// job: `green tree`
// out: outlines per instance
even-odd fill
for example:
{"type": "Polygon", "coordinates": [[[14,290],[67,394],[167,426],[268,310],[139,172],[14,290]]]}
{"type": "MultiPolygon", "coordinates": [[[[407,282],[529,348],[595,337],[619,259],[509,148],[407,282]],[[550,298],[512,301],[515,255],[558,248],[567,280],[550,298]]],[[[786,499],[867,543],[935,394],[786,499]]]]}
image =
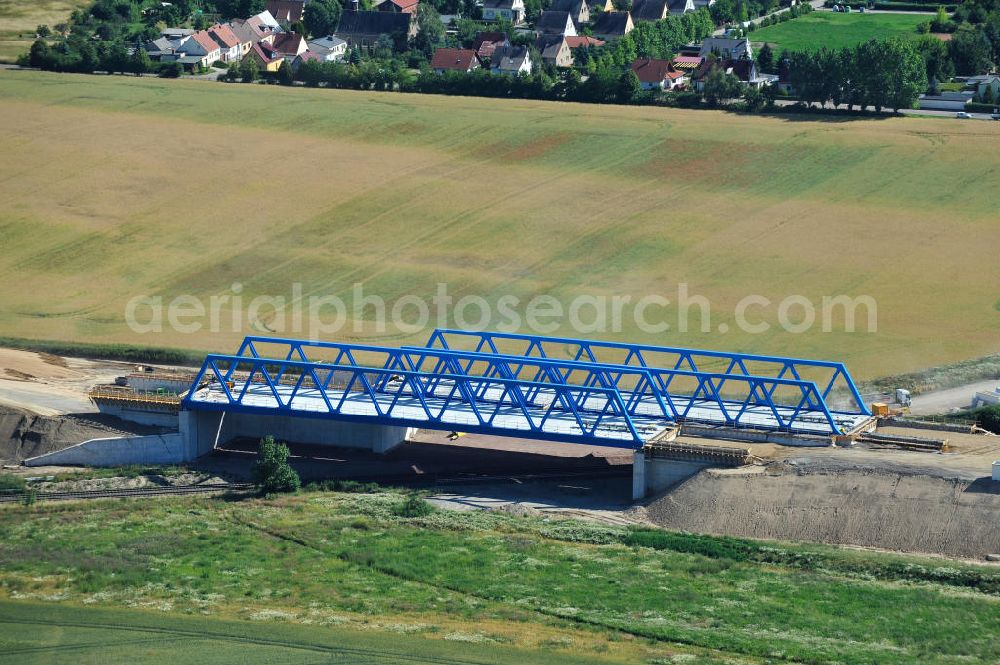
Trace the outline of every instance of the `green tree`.
{"type": "Polygon", "coordinates": [[[44,24],[39,24],[36,29],[36,36],[43,39],[48,37],[51,35],[51,31],[48,25],[44,24]]]}
{"type": "Polygon", "coordinates": [[[240,66],[240,70],[241,78],[244,83],[251,83],[257,80],[259,77],[260,72],[258,63],[253,57],[245,57],[240,66]]]}
{"type": "Polygon", "coordinates": [[[333,33],[339,23],[342,12],[342,5],[335,0],[313,0],[306,4],[303,21],[308,33],[316,37],[329,35],[333,33]]]}
{"type": "Polygon", "coordinates": [[[138,77],[152,70],[153,64],[146,50],[140,47],[136,49],[130,60],[130,71],[138,77]]]}
{"type": "Polygon", "coordinates": [[[732,74],[725,72],[721,67],[713,67],[705,79],[703,92],[706,103],[712,107],[717,107],[733,99],[740,97],[742,93],[742,85],[738,78],[732,74]]]}
{"type": "Polygon", "coordinates": [[[774,69],[774,55],[770,46],[765,42],[764,44],[758,52],[757,61],[758,68],[763,72],[768,73],[772,73],[774,69]]]}
{"type": "Polygon", "coordinates": [[[744,94],[744,102],[745,100],[747,110],[753,113],[759,112],[766,106],[767,102],[762,89],[754,86],[748,86],[744,94]]]}
{"type": "Polygon", "coordinates": [[[912,108],[921,93],[927,89],[928,83],[925,62],[909,40],[894,38],[884,42],[883,49],[884,59],[879,63],[885,88],[885,105],[897,112],[902,108],[912,108]]]}
{"type": "Polygon", "coordinates": [[[261,440],[257,459],[251,469],[251,476],[254,483],[262,493],[293,492],[299,489],[301,483],[298,473],[288,464],[289,450],[286,444],[275,442],[274,437],[269,435],[261,440]]]}
{"type": "Polygon", "coordinates": [[[430,4],[419,3],[417,8],[416,19],[418,33],[412,40],[411,47],[421,51],[430,56],[436,47],[442,43],[445,33],[445,29],[438,13],[430,4]]]}
{"type": "Polygon", "coordinates": [[[294,78],[292,69],[287,58],[282,60],[277,73],[278,82],[282,85],[291,86],[293,83],[294,78]]]}
{"type": "Polygon", "coordinates": [[[619,103],[630,103],[634,101],[641,91],[641,84],[635,72],[630,69],[621,74],[618,82],[617,95],[619,103]]]}
{"type": "Polygon", "coordinates": [[[169,62],[162,65],[160,69],[160,77],[165,78],[179,78],[183,71],[181,64],[176,62],[169,62]]]}
{"type": "Polygon", "coordinates": [[[32,45],[29,51],[29,55],[28,62],[30,66],[35,67],[44,68],[48,65],[50,57],[50,46],[43,40],[38,38],[32,45]]]}
{"type": "Polygon", "coordinates": [[[949,55],[954,65],[956,73],[963,76],[980,74],[988,71],[991,66],[992,50],[990,41],[984,32],[979,29],[963,29],[956,32],[948,44],[949,55]]]}

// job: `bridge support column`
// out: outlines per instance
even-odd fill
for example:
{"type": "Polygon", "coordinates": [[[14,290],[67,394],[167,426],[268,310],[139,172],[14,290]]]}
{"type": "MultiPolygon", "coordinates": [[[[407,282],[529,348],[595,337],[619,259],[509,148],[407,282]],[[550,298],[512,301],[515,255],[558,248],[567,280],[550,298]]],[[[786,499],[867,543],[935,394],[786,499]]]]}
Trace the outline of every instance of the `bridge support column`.
{"type": "Polygon", "coordinates": [[[646,496],[646,485],[645,464],[646,460],[645,453],[641,450],[636,450],[633,455],[633,468],[632,499],[635,501],[642,499],[646,496]]]}

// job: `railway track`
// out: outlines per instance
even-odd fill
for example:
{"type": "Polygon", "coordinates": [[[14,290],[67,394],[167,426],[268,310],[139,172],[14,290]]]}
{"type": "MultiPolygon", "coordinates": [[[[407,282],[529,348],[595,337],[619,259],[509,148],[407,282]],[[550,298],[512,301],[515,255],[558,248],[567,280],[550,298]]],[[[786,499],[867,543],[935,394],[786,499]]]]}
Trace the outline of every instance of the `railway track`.
{"type": "MultiPolygon", "coordinates": [[[[593,480],[631,476],[630,469],[611,467],[608,468],[567,471],[538,472],[529,474],[464,475],[390,476],[341,478],[361,482],[375,482],[387,486],[423,488],[506,483],[518,484],[542,481],[565,480],[593,480]]],[[[250,492],[255,490],[255,486],[248,483],[216,483],[200,485],[171,486],[100,490],[89,490],[35,493],[35,501],[83,500],[113,498],[141,498],[163,496],[204,494],[216,492],[250,492]]],[[[24,501],[25,493],[21,490],[0,490],[0,503],[19,503],[24,501]]]]}
{"type": "MultiPolygon", "coordinates": [[[[36,501],[79,500],[88,499],[143,497],[203,494],[217,492],[245,492],[254,490],[253,484],[239,483],[231,483],[221,484],[152,487],[119,489],[51,492],[37,492],[34,496],[36,501]]],[[[8,503],[21,502],[25,501],[25,493],[20,490],[0,492],[0,503],[8,503]]]]}

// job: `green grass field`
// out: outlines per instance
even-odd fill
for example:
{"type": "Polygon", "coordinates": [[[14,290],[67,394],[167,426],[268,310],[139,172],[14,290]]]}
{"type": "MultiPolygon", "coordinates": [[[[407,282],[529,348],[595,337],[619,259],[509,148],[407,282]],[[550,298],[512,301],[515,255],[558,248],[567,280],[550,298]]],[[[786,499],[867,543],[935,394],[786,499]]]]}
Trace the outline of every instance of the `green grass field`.
{"type": "Polygon", "coordinates": [[[883,39],[896,36],[917,37],[916,26],[920,23],[926,22],[933,17],[917,14],[882,14],[856,13],[844,14],[825,11],[816,11],[805,16],[760,29],[751,34],[752,42],[768,42],[776,52],[786,49],[793,51],[807,51],[818,50],[822,47],[837,49],[854,46],[874,38],[883,39]]]}
{"type": "Polygon", "coordinates": [[[164,663],[197,663],[201,665],[231,665],[235,663],[262,663],[286,665],[309,665],[317,663],[338,663],[362,665],[394,665],[401,662],[416,665],[536,665],[579,662],[550,650],[532,651],[454,641],[425,639],[392,632],[351,630],[329,625],[323,627],[215,619],[203,616],[195,617],[142,610],[0,601],[0,665],[78,665],[89,663],[104,665],[160,665],[164,663]]]}
{"type": "Polygon", "coordinates": [[[423,518],[395,517],[391,509],[403,497],[386,492],[366,495],[315,493],[269,500],[177,499],[78,503],[0,508],[0,662],[161,662],[203,653],[203,662],[228,662],[250,646],[254,662],[394,662],[387,653],[411,652],[419,662],[478,662],[807,663],[992,663],[1000,624],[1000,578],[994,569],[941,561],[811,546],[715,538],[487,513],[434,512],[423,518]],[[371,658],[353,660],[342,652],[351,648],[371,658]]]}
{"type": "Polygon", "coordinates": [[[73,10],[91,4],[91,0],[0,0],[0,17],[3,21],[0,25],[0,63],[13,63],[21,53],[27,52],[33,41],[37,26],[44,24],[51,28],[57,24],[66,22],[73,10]]]}
{"type": "MultiPolygon", "coordinates": [[[[937,119],[845,120],[744,116],[716,112],[231,85],[203,82],[1,71],[0,118],[19,131],[3,134],[0,179],[5,205],[0,212],[0,336],[231,351],[246,331],[296,333],[291,315],[280,319],[264,306],[250,324],[246,306],[257,294],[292,297],[299,282],[302,297],[334,295],[352,304],[354,284],[392,304],[407,294],[429,299],[443,282],[454,299],[477,294],[494,304],[505,294],[522,300],[547,293],[566,305],[576,296],[666,296],[672,305],[646,310],[672,326],[668,332],[643,332],[626,308],[620,332],[581,332],[594,336],[690,346],[846,359],[857,376],[870,378],[998,352],[1000,276],[995,269],[1000,236],[995,193],[999,123],[951,123],[937,119]],[[180,333],[163,316],[163,332],[140,334],[124,326],[125,305],[133,296],[195,296],[207,307],[211,296],[232,295],[232,284],[241,284],[244,315],[234,330],[227,301],[218,320],[221,331],[180,333]],[[869,295],[877,301],[877,332],[847,333],[835,314],[831,332],[787,333],[778,325],[779,302],[801,294],[819,311],[823,297],[869,295]],[[755,293],[772,302],[749,310],[747,319],[770,325],[765,333],[741,332],[735,322],[736,304],[755,293]],[[679,329],[678,287],[711,301],[709,321],[692,305],[687,333],[679,329]]],[[[377,330],[372,308],[346,312],[347,327],[320,337],[422,343],[427,331],[377,330]]],[[[592,309],[583,309],[580,319],[592,323],[592,309]]],[[[475,307],[466,310],[466,321],[477,321],[475,307]]]]}

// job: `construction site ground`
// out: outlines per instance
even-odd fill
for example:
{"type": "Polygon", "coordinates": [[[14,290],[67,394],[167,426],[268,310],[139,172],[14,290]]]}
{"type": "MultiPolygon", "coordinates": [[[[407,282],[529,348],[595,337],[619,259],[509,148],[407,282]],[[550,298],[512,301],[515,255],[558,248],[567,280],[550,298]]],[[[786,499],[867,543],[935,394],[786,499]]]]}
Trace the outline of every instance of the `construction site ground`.
{"type": "MultiPolygon", "coordinates": [[[[433,501],[444,508],[532,511],[618,523],[650,523],[673,529],[767,539],[811,541],[975,559],[1000,552],[1000,483],[990,479],[992,461],[1000,459],[1000,437],[883,426],[879,433],[949,440],[947,452],[921,452],[862,443],[852,447],[805,448],[680,436],[677,442],[750,448],[757,463],[738,469],[707,469],[635,507],[630,500],[631,450],[473,435],[449,440],[448,433],[425,430],[384,457],[361,450],[292,444],[293,463],[306,481],[324,478],[353,478],[434,488],[433,501]]],[[[90,438],[140,432],[149,429],[98,414],[86,398],[86,389],[134,369],[131,364],[65,359],[0,348],[0,461],[6,464],[90,438]]],[[[256,450],[256,440],[231,441],[191,466],[202,477],[247,478],[256,450]]],[[[46,475],[59,469],[31,468],[30,475],[46,475]]]]}

